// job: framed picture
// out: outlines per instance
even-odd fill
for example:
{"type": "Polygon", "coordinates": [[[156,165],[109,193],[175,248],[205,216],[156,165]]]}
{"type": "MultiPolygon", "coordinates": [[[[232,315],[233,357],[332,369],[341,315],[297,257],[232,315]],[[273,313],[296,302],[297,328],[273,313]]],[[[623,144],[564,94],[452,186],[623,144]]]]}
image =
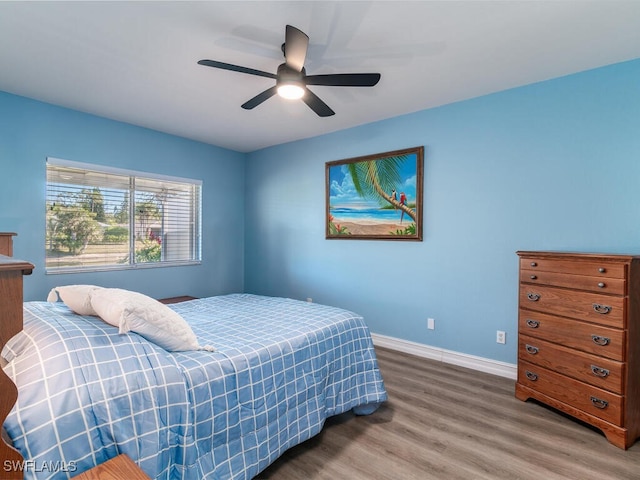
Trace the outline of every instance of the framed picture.
{"type": "Polygon", "coordinates": [[[326,162],[326,239],[334,239],[403,240],[422,241],[423,160],[424,146],[337,161],[326,162]]]}

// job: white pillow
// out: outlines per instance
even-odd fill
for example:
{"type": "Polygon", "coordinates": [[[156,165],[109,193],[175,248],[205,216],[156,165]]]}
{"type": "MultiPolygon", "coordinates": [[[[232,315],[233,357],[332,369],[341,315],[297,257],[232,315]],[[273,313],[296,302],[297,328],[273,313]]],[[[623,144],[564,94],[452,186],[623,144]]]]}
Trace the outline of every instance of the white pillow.
{"type": "Polygon", "coordinates": [[[134,331],[154,343],[169,351],[204,350],[214,351],[213,347],[208,346],[200,347],[196,337],[191,328],[181,316],[172,309],[156,300],[141,293],[115,288],[104,288],[93,290],[90,294],[90,300],[93,308],[104,321],[118,328],[120,334],[134,331]]]}
{"type": "Polygon", "coordinates": [[[94,290],[103,288],[95,285],[68,285],[66,286],[59,286],[52,289],[48,295],[47,301],[53,303],[57,302],[59,298],[63,302],[75,313],[81,315],[97,315],[91,304],[90,293],[94,290]]]}

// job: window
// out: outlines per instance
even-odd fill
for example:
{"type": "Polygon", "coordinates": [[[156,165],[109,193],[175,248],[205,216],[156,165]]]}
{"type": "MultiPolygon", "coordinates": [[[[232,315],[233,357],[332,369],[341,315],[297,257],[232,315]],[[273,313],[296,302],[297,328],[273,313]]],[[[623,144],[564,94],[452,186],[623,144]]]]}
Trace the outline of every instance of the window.
{"type": "Polygon", "coordinates": [[[201,262],[201,181],[157,175],[56,159],[47,158],[46,218],[46,273],[57,273],[192,264],[201,262]]]}

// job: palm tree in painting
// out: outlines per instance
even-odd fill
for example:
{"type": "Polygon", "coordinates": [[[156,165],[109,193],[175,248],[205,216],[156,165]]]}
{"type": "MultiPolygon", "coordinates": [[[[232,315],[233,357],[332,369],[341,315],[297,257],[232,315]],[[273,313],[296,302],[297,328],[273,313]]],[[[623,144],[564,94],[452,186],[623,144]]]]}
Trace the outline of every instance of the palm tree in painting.
{"type": "Polygon", "coordinates": [[[348,167],[355,188],[358,194],[362,197],[375,199],[383,206],[388,203],[400,210],[410,217],[415,223],[417,214],[405,204],[400,203],[397,199],[392,198],[391,194],[386,192],[391,192],[401,183],[400,166],[408,159],[407,155],[386,157],[380,160],[374,160],[350,163],[348,167]]]}

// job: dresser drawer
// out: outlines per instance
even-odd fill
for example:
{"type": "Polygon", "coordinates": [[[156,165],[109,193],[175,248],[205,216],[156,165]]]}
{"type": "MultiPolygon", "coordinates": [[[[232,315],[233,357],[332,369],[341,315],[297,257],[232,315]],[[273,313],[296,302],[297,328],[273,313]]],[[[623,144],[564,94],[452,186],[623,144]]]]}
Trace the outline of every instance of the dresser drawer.
{"type": "Polygon", "coordinates": [[[624,328],[624,313],[625,297],[601,295],[586,292],[536,285],[531,285],[520,283],[519,306],[523,308],[574,318],[612,327],[624,328]]]}
{"type": "Polygon", "coordinates": [[[520,282],[544,285],[556,286],[609,294],[624,295],[626,290],[626,280],[623,278],[607,278],[542,271],[528,270],[520,270],[520,282]]]}
{"type": "Polygon", "coordinates": [[[622,279],[626,278],[626,265],[622,263],[615,263],[592,261],[580,261],[565,259],[535,258],[528,257],[522,257],[520,260],[520,270],[530,270],[561,273],[577,275],[591,276],[602,278],[615,278],[622,279]]]}
{"type": "Polygon", "coordinates": [[[594,324],[521,309],[519,313],[519,334],[524,334],[557,343],[586,352],[620,361],[625,360],[625,330],[606,327],[594,324]]]}
{"type": "Polygon", "coordinates": [[[624,397],[570,378],[537,365],[529,363],[520,359],[518,366],[518,382],[523,385],[576,408],[615,425],[622,425],[624,406],[624,397]]]}
{"type": "Polygon", "coordinates": [[[625,363],[582,352],[536,338],[519,335],[518,355],[521,360],[527,361],[590,384],[618,394],[623,394],[623,383],[625,363]]]}

